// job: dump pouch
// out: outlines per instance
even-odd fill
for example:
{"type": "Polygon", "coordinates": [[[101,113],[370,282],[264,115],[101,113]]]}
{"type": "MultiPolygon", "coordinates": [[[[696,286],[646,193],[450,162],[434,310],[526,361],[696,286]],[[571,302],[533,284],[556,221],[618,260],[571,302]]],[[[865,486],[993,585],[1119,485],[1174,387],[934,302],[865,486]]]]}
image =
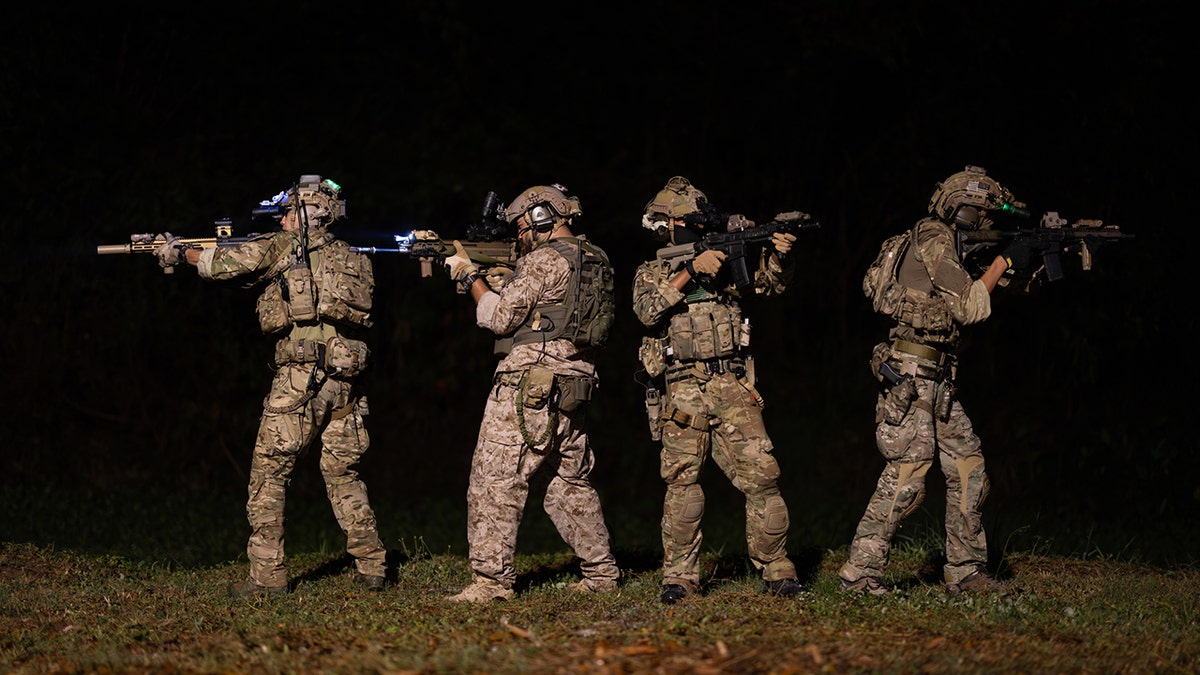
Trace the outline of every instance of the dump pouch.
{"type": "Polygon", "coordinates": [[[595,386],[595,381],[592,377],[580,376],[569,376],[559,375],[554,378],[557,391],[557,409],[564,412],[572,412],[590,400],[595,386]]]}
{"type": "Polygon", "coordinates": [[[344,378],[354,377],[360,374],[367,368],[370,350],[365,342],[339,336],[335,336],[326,342],[325,359],[325,368],[330,376],[344,378]]]}

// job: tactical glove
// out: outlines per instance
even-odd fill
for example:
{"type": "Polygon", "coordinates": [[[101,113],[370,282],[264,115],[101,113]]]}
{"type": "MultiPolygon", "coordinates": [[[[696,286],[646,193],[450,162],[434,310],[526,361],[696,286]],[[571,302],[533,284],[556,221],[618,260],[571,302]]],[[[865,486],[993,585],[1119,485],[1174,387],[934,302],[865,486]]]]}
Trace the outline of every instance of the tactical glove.
{"type": "Polygon", "coordinates": [[[1032,252],[1028,243],[1019,241],[1013,241],[1001,254],[1010,269],[1021,270],[1028,268],[1032,259],[1032,252]]]}
{"type": "Polygon", "coordinates": [[[726,258],[726,254],[722,251],[710,249],[704,251],[695,257],[689,264],[689,271],[695,274],[710,276],[715,276],[720,269],[726,258]]]}
{"type": "Polygon", "coordinates": [[[514,273],[513,269],[504,265],[495,265],[484,271],[484,277],[489,287],[496,292],[500,291],[514,273]]]}
{"type": "Polygon", "coordinates": [[[781,257],[788,254],[792,248],[793,242],[797,241],[797,236],[793,234],[781,232],[772,233],[772,244],[781,257]]]}
{"type": "Polygon", "coordinates": [[[179,239],[167,231],[155,237],[165,242],[155,250],[155,255],[161,267],[166,268],[170,268],[179,265],[183,259],[183,247],[179,243],[179,239]]]}
{"type": "Polygon", "coordinates": [[[452,279],[457,282],[461,282],[471,275],[478,274],[479,270],[478,265],[471,260],[467,252],[457,239],[453,243],[456,253],[452,256],[446,258],[445,264],[452,279]]]}

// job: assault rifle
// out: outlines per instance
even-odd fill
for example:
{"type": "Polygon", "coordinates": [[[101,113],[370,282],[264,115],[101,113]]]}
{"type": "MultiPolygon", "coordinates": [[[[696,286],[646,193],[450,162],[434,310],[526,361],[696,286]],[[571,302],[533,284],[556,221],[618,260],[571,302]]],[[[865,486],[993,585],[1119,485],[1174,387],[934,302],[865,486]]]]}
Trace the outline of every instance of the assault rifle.
{"type": "MultiPolygon", "coordinates": [[[[513,268],[519,256],[516,238],[510,235],[508,223],[499,216],[504,206],[498,202],[496,192],[489,192],[486,197],[480,222],[468,226],[465,239],[458,239],[470,258],[484,268],[499,266],[513,268]]],[[[431,277],[434,262],[441,264],[449,257],[455,254],[454,239],[443,239],[434,230],[416,230],[405,234],[394,234],[396,248],[351,247],[352,251],[371,254],[380,253],[396,253],[408,256],[421,262],[421,277],[431,277]]]]}
{"type": "MultiPolygon", "coordinates": [[[[258,236],[261,233],[252,233],[246,236],[235,237],[232,233],[233,227],[231,218],[224,218],[215,221],[215,236],[206,238],[177,238],[176,243],[180,249],[204,249],[237,245],[258,236]]],[[[167,242],[154,233],[131,234],[130,243],[122,244],[109,244],[97,246],[97,254],[108,254],[153,253],[167,242]]],[[[174,267],[163,268],[164,275],[174,273],[174,267]]]]}
{"type": "Polygon", "coordinates": [[[1083,219],[1070,223],[1056,212],[1045,212],[1038,227],[1012,230],[998,230],[986,229],[971,231],[958,230],[957,237],[960,254],[1005,243],[1028,243],[1032,254],[1041,256],[1041,266],[1033,271],[1029,280],[1030,285],[1043,275],[1047,281],[1054,282],[1064,277],[1062,258],[1062,253],[1078,253],[1081,257],[1081,265],[1084,272],[1092,269],[1094,252],[1105,242],[1131,238],[1135,235],[1122,232],[1117,225],[1104,225],[1101,220],[1083,219]]]}
{"type": "Polygon", "coordinates": [[[668,264],[673,271],[705,250],[718,250],[726,253],[726,263],[730,268],[735,286],[741,289],[753,283],[746,259],[748,246],[769,243],[776,232],[795,234],[802,230],[819,228],[820,224],[805,213],[797,211],[779,213],[772,221],[759,225],[739,214],[728,215],[704,209],[702,204],[702,211],[684,216],[685,222],[725,228],[724,232],[711,232],[703,234],[700,241],[662,248],[657,253],[657,259],[668,264]]]}

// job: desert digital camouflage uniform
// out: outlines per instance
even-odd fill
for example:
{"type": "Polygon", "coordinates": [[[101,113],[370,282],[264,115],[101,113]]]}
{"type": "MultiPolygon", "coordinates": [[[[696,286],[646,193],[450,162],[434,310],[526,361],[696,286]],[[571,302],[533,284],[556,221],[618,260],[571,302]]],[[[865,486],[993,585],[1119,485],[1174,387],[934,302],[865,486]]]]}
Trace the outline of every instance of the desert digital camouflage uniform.
{"type": "MultiPolygon", "coordinates": [[[[705,496],[698,480],[709,455],[746,499],[746,536],[749,558],[768,583],[797,577],[795,567],[786,554],[789,511],[777,485],[780,470],[762,418],[762,400],[753,386],[753,376],[741,338],[743,322],[736,289],[732,285],[696,286],[686,295],[667,282],[679,269],[657,260],[644,263],[636,270],[633,286],[633,310],[645,326],[664,330],[666,344],[675,355],[665,371],[660,472],[667,486],[661,525],[664,551],[663,584],[677,584],[691,593],[699,588],[699,564],[705,496]]],[[[783,292],[792,278],[793,265],[781,265],[764,251],[754,275],[753,289],[756,295],[773,296],[783,292]]]]}
{"type": "MultiPolygon", "coordinates": [[[[515,345],[497,365],[474,452],[467,496],[469,558],[473,573],[511,589],[516,580],[514,559],[518,529],[532,481],[545,490],[543,506],[562,537],[580,559],[584,580],[601,588],[614,587],[619,576],[597,492],[588,480],[594,461],[585,426],[587,403],[570,411],[554,410],[544,401],[536,407],[518,404],[518,397],[534,378],[529,374],[547,370],[559,377],[597,379],[592,348],[582,350],[566,338],[515,345]]],[[[569,286],[571,265],[549,245],[543,244],[519,259],[514,274],[499,292],[483,295],[476,308],[476,323],[500,336],[509,336],[530,319],[536,306],[561,303],[569,286]]]]}
{"type": "Polygon", "coordinates": [[[876,346],[872,369],[887,361],[901,374],[912,375],[915,389],[894,388],[878,395],[876,445],[887,462],[852,541],[848,562],[840,569],[840,577],[848,582],[880,577],[888,562],[891,542],[902,520],[915,512],[924,497],[925,479],[936,454],[947,486],[945,581],[954,585],[987,564],[987,544],[980,511],[990,489],[978,438],[956,395],[954,383],[961,326],[981,322],[991,314],[990,294],[981,281],[972,279],[962,265],[951,226],[935,218],[925,218],[915,226],[916,248],[910,247],[899,269],[899,280],[920,302],[907,306],[885,343],[876,346]]]}
{"type": "MultiPolygon", "coordinates": [[[[252,530],[247,547],[251,581],[268,588],[286,587],[288,578],[284,557],[284,526],[285,490],[297,460],[319,437],[321,446],[320,468],[337,522],[347,536],[347,551],[354,557],[357,570],[363,576],[384,578],[386,553],[378,534],[375,516],[356,466],[369,446],[369,437],[362,418],[368,413],[366,399],[355,390],[354,378],[314,371],[319,347],[330,346],[332,338],[348,338],[352,328],[324,319],[292,326],[276,344],[275,362],[278,368],[266,399],[253,454],[246,512],[252,530]],[[310,389],[314,376],[319,386],[310,389]]],[[[222,280],[252,275],[268,284],[259,302],[261,319],[270,294],[278,290],[277,277],[289,267],[300,235],[296,230],[266,234],[236,246],[205,249],[196,267],[201,278],[222,280]]],[[[347,254],[346,245],[327,232],[312,235],[308,248],[319,297],[326,297],[335,275],[321,273],[323,263],[347,254]]]]}

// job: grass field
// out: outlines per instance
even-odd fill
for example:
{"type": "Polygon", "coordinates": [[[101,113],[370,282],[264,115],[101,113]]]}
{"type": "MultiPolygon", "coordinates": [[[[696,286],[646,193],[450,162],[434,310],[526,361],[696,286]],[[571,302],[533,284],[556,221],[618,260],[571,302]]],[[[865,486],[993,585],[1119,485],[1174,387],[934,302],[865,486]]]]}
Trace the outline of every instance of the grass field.
{"type": "Polygon", "coordinates": [[[0,670],[15,673],[589,672],[787,673],[792,672],[1196,672],[1200,667],[1200,572],[1194,564],[1166,565],[1085,548],[1066,556],[1037,545],[1018,550],[1005,543],[993,564],[1013,591],[1005,596],[948,597],[940,583],[940,536],[933,521],[919,519],[899,542],[885,581],[897,591],[884,598],[847,596],[837,587],[836,572],[847,553],[845,546],[815,546],[800,541],[790,548],[809,593],[797,600],[767,598],[745,557],[736,513],[715,512],[705,521],[704,592],[670,608],[658,603],[659,563],[652,520],[613,518],[616,553],[625,577],[618,593],[597,597],[575,595],[564,586],[578,577],[577,564],[533,504],[518,545],[519,596],[512,602],[462,607],[443,601],[469,581],[460,507],[448,504],[421,511],[384,508],[391,586],[379,594],[352,585],[343,541],[320,498],[289,501],[288,546],[292,593],[279,599],[231,600],[224,589],[245,576],[244,521],[237,501],[216,496],[207,502],[187,494],[164,495],[146,504],[126,495],[82,495],[70,502],[51,491],[6,489],[2,496],[7,517],[0,555],[0,670]]]}

